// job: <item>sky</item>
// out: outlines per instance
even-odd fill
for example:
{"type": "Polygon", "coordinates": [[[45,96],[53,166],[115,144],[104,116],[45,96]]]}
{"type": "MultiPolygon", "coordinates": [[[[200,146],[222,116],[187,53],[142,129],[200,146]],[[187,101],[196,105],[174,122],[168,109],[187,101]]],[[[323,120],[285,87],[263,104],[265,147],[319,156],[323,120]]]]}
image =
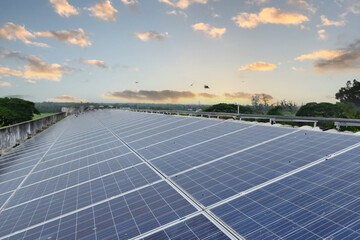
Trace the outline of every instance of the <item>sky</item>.
{"type": "Polygon", "coordinates": [[[61,102],[106,102],[111,103],[136,102],[211,104],[222,102],[244,104],[250,104],[252,96],[265,94],[273,103],[284,99],[301,105],[310,102],[336,102],[335,94],[348,80],[359,79],[360,61],[360,0],[147,0],[13,0],[0,1],[0,97],[19,97],[36,102],[48,101],[61,102]]]}

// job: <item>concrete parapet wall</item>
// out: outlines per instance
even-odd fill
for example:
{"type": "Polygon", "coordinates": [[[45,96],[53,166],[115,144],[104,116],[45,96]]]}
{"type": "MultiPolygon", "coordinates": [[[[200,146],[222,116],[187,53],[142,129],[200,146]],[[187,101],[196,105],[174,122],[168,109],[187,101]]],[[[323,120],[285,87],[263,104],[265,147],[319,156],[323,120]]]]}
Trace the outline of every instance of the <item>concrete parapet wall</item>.
{"type": "Polygon", "coordinates": [[[66,112],[57,114],[38,119],[25,122],[5,127],[0,128],[0,153],[6,149],[10,148],[23,141],[35,134],[40,130],[46,127],[55,122],[59,119],[66,116],[66,112]]]}

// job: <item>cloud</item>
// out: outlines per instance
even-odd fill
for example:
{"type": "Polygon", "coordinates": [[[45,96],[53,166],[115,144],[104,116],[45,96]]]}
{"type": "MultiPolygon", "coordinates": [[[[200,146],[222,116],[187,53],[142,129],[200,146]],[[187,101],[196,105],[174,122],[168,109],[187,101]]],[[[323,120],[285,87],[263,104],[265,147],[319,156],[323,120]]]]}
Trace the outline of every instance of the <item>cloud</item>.
{"type": "Polygon", "coordinates": [[[37,37],[32,33],[26,30],[24,26],[17,25],[11,22],[7,22],[3,27],[4,28],[0,28],[0,38],[7,40],[13,40],[18,39],[25,43],[25,44],[32,45],[40,47],[48,47],[48,45],[43,43],[35,42],[30,41],[29,39],[33,39],[37,37]]]}
{"type": "Polygon", "coordinates": [[[264,96],[271,101],[272,100],[274,100],[273,96],[270,95],[265,93],[257,93],[253,94],[244,92],[235,92],[233,93],[224,93],[224,96],[229,99],[240,99],[251,100],[253,96],[257,96],[261,97],[264,96]]]}
{"type": "Polygon", "coordinates": [[[125,90],[121,92],[113,92],[104,94],[103,97],[109,99],[119,99],[131,101],[154,102],[177,102],[182,99],[196,99],[197,97],[208,98],[213,98],[217,97],[216,95],[207,93],[196,93],[189,91],[184,91],[162,90],[157,91],[153,90],[143,90],[137,91],[125,90]]]}
{"type": "Polygon", "coordinates": [[[333,21],[330,20],[323,15],[322,14],[320,18],[321,18],[322,25],[318,25],[318,27],[321,26],[341,26],[345,25],[345,20],[333,21]]]}
{"type": "Polygon", "coordinates": [[[165,3],[171,6],[176,7],[183,9],[189,8],[187,7],[191,5],[191,4],[196,3],[206,4],[209,1],[207,0],[159,0],[159,2],[165,3]]]}
{"type": "Polygon", "coordinates": [[[246,3],[246,4],[251,5],[259,5],[257,6],[268,3],[270,1],[268,0],[247,0],[246,3]]]}
{"type": "Polygon", "coordinates": [[[213,18],[220,18],[222,16],[218,15],[220,14],[214,13],[212,15],[213,18]]]}
{"type": "Polygon", "coordinates": [[[82,28],[78,28],[80,29],[67,31],[65,30],[56,32],[54,31],[42,32],[38,32],[37,31],[36,36],[43,37],[51,37],[61,42],[77,45],[81,47],[87,47],[91,45],[91,43],[89,40],[87,35],[82,28]]]}
{"type": "Polygon", "coordinates": [[[303,0],[288,0],[288,3],[292,5],[299,7],[297,8],[305,9],[313,13],[316,13],[316,9],[310,4],[307,1],[303,0]]]}
{"type": "Polygon", "coordinates": [[[29,79],[45,79],[55,81],[60,81],[61,78],[63,74],[71,72],[71,68],[64,67],[58,64],[48,64],[42,61],[39,57],[35,56],[31,56],[27,57],[28,61],[30,64],[25,66],[24,78],[29,79]]]}
{"type": "Polygon", "coordinates": [[[205,98],[217,98],[218,96],[214,94],[204,93],[198,93],[197,96],[205,98]]]}
{"type": "Polygon", "coordinates": [[[115,64],[117,65],[115,65],[111,68],[116,69],[120,69],[118,68],[133,72],[139,72],[141,71],[140,68],[126,65],[115,64]]]}
{"type": "Polygon", "coordinates": [[[135,37],[139,38],[141,40],[146,42],[147,41],[151,39],[162,40],[164,40],[168,35],[168,33],[167,32],[163,33],[158,33],[154,31],[148,31],[150,32],[140,33],[134,33],[135,37]]]}
{"type": "Polygon", "coordinates": [[[131,7],[138,7],[139,5],[139,1],[137,0],[121,0],[121,2],[123,2],[126,6],[131,7]]]}
{"type": "Polygon", "coordinates": [[[276,65],[268,63],[262,62],[254,62],[254,63],[246,65],[240,68],[239,71],[243,71],[247,70],[254,71],[272,71],[277,68],[276,65]]]}
{"type": "Polygon", "coordinates": [[[192,26],[193,30],[196,31],[202,31],[206,34],[212,38],[217,38],[215,37],[221,38],[222,35],[226,32],[226,28],[217,28],[213,27],[208,24],[202,23],[198,23],[193,25],[192,26]]]}
{"type": "Polygon", "coordinates": [[[2,81],[4,82],[0,82],[0,87],[11,87],[12,86],[10,82],[6,82],[2,81]]]}
{"type": "Polygon", "coordinates": [[[309,20],[307,17],[301,14],[293,12],[288,12],[280,9],[274,8],[264,8],[259,14],[249,13],[241,13],[231,19],[237,23],[238,27],[247,28],[254,28],[261,24],[269,24],[267,23],[277,24],[298,25],[304,22],[309,20]]]}
{"type": "Polygon", "coordinates": [[[57,13],[61,16],[69,17],[72,15],[78,15],[79,13],[74,7],[67,2],[67,0],[50,0],[50,2],[53,6],[56,12],[57,13]]]}
{"type": "Polygon", "coordinates": [[[291,69],[294,71],[304,71],[304,69],[300,68],[296,68],[294,65],[291,69]]]}
{"type": "Polygon", "coordinates": [[[6,75],[4,76],[9,75],[18,76],[22,76],[22,72],[8,68],[6,68],[0,67],[0,78],[2,75],[6,75]]]}
{"type": "Polygon", "coordinates": [[[85,64],[92,65],[102,68],[107,68],[107,67],[104,63],[104,61],[96,60],[82,60],[81,63],[85,64]]]}
{"type": "Polygon", "coordinates": [[[187,18],[187,14],[184,12],[180,10],[179,11],[173,10],[171,11],[167,11],[166,14],[169,15],[173,15],[183,17],[181,18],[185,19],[187,18]]]}
{"type": "Polygon", "coordinates": [[[36,81],[29,79],[26,81],[31,84],[36,84],[36,81]]]}
{"type": "Polygon", "coordinates": [[[72,96],[67,95],[63,95],[61,96],[48,99],[47,100],[47,101],[56,102],[76,102],[74,103],[86,102],[86,100],[84,99],[79,99],[72,96]]]}
{"type": "Polygon", "coordinates": [[[87,9],[90,11],[91,11],[92,15],[100,19],[107,21],[115,22],[116,21],[117,13],[118,11],[112,6],[110,1],[108,0],[105,1],[96,3],[93,7],[87,9]]]}
{"type": "Polygon", "coordinates": [[[336,56],[332,58],[327,58],[320,59],[314,62],[314,70],[318,72],[344,71],[360,71],[360,40],[357,40],[355,43],[351,44],[345,48],[340,50],[334,50],[339,52],[339,55],[336,56]]]}
{"type": "Polygon", "coordinates": [[[224,93],[224,95],[226,98],[233,99],[251,99],[252,95],[253,94],[242,92],[236,92],[234,93],[224,93]]]}
{"type": "Polygon", "coordinates": [[[343,51],[341,50],[326,50],[322,49],[324,50],[319,50],[315,51],[312,53],[308,54],[304,54],[294,59],[297,60],[314,59],[322,59],[329,60],[337,57],[342,55],[343,53],[343,51]]]}
{"type": "Polygon", "coordinates": [[[323,29],[319,30],[318,31],[318,35],[319,39],[325,40],[327,38],[326,31],[323,29]]]}

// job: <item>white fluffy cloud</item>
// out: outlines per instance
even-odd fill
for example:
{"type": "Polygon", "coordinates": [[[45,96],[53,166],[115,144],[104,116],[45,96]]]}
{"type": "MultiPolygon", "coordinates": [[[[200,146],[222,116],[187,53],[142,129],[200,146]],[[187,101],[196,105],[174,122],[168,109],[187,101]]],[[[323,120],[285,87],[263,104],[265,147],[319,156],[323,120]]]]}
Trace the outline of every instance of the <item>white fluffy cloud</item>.
{"type": "Polygon", "coordinates": [[[167,32],[163,33],[159,33],[152,31],[148,31],[150,32],[140,33],[134,33],[135,37],[139,38],[141,40],[146,42],[147,41],[152,39],[159,40],[164,40],[168,35],[168,33],[167,32]]]}
{"type": "Polygon", "coordinates": [[[96,3],[93,7],[87,9],[92,13],[92,15],[100,19],[107,21],[115,22],[116,21],[117,13],[118,11],[112,6],[110,1],[108,0],[105,1],[96,3]]]}
{"type": "Polygon", "coordinates": [[[50,2],[53,6],[56,12],[57,13],[61,16],[69,17],[72,15],[78,15],[79,13],[76,9],[76,8],[71,5],[66,1],[68,0],[50,0],[50,2]]]}
{"type": "Polygon", "coordinates": [[[297,25],[310,20],[305,16],[298,13],[285,11],[277,8],[264,8],[257,14],[253,13],[249,13],[243,12],[232,18],[236,22],[239,27],[246,28],[254,28],[261,24],[280,24],[293,25],[297,25]]]}
{"type": "Polygon", "coordinates": [[[70,31],[65,30],[61,31],[56,31],[38,32],[37,31],[36,36],[43,37],[50,37],[61,42],[77,45],[81,47],[87,47],[91,45],[91,43],[89,39],[88,40],[88,36],[83,29],[80,28],[76,30],[68,30],[70,31]]]}
{"type": "Polygon", "coordinates": [[[28,40],[31,39],[35,39],[36,37],[35,35],[27,30],[26,30],[24,26],[17,25],[11,22],[7,22],[1,29],[0,27],[0,38],[7,40],[13,40],[18,39],[25,43],[25,44],[34,45],[40,47],[48,47],[48,45],[43,43],[35,42],[28,40]]]}
{"type": "Polygon", "coordinates": [[[224,33],[226,32],[226,28],[217,28],[213,27],[208,24],[202,23],[198,23],[193,25],[192,26],[193,30],[196,31],[202,31],[210,37],[213,38],[221,38],[224,33]]]}

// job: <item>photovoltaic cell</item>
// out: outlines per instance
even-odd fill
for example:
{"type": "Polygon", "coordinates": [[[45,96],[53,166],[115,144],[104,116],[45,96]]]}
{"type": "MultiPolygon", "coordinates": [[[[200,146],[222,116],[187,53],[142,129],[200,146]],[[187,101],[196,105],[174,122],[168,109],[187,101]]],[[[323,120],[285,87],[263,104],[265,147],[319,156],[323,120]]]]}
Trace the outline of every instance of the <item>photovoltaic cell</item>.
{"type": "Polygon", "coordinates": [[[360,211],[360,186],[359,161],[360,147],[316,165],[284,179],[217,207],[212,210],[218,217],[247,239],[303,239],[307,238],[322,239],[344,239],[348,237],[355,239],[360,237],[359,227],[360,211]]]}
{"type": "Polygon", "coordinates": [[[19,239],[23,238],[32,239],[51,239],[128,239],[181,218],[196,211],[196,209],[177,193],[174,189],[164,182],[159,183],[94,206],[56,220],[13,236],[8,239],[19,239]]]}
{"type": "Polygon", "coordinates": [[[235,133],[212,140],[187,149],[152,160],[150,160],[156,167],[169,176],[199,165],[238,151],[262,142],[268,140],[278,137],[284,134],[291,133],[294,129],[285,129],[287,128],[279,129],[270,127],[254,126],[235,133]]]}
{"type": "Polygon", "coordinates": [[[7,236],[12,239],[124,239],[147,236],[147,238],[225,239],[232,234],[223,234],[229,226],[248,239],[285,238],[283,239],[312,238],[357,239],[359,231],[359,200],[360,195],[358,157],[360,150],[352,150],[249,193],[239,198],[233,196],[260,184],[322,158],[359,142],[359,136],[280,128],[258,124],[200,118],[104,110],[69,117],[36,136],[0,157],[0,205],[6,204],[0,214],[0,238],[7,236]],[[199,211],[198,202],[210,208],[227,226],[221,230],[211,220],[212,216],[199,211]],[[168,177],[178,185],[169,184],[168,177]],[[161,170],[164,176],[157,175],[157,170],[161,170]],[[220,204],[221,199],[227,203],[220,204]]]}
{"type": "MultiPolygon", "coordinates": [[[[265,182],[320,159],[330,154],[359,142],[359,137],[348,136],[339,134],[333,137],[329,137],[329,133],[320,132],[300,131],[248,150],[195,169],[172,177],[172,179],[197,200],[206,206],[210,205],[265,182]]],[[[193,157],[189,157],[190,161],[193,157]]]]}
{"type": "Polygon", "coordinates": [[[209,239],[207,240],[214,239],[221,240],[230,239],[218,228],[203,215],[199,215],[177,224],[155,233],[149,236],[144,238],[144,240],[181,239],[209,239]]]}

